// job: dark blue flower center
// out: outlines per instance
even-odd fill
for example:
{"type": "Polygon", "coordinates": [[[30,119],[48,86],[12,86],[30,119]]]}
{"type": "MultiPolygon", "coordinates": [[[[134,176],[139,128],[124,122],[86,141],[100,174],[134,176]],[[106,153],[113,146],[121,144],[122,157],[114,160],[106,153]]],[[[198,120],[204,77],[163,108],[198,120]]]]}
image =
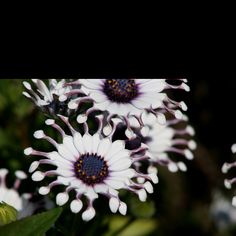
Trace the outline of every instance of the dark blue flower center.
{"type": "Polygon", "coordinates": [[[111,101],[119,103],[128,103],[132,100],[138,96],[138,85],[136,84],[134,79],[106,79],[105,83],[104,84],[103,91],[111,101]]]}
{"type": "Polygon", "coordinates": [[[83,155],[76,161],[74,165],[76,176],[80,179],[85,183],[89,185],[93,185],[93,184],[102,182],[107,176],[108,174],[108,167],[106,163],[102,157],[95,154],[88,154],[88,153],[83,155]]]}

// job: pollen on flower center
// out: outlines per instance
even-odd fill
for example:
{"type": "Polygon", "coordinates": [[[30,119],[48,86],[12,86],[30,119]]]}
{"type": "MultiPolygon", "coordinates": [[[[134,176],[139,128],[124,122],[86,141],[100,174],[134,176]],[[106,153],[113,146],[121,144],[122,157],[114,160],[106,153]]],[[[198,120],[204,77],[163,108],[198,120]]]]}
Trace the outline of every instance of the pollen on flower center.
{"type": "Polygon", "coordinates": [[[80,179],[85,183],[89,185],[93,185],[93,184],[102,182],[107,176],[108,174],[108,167],[106,163],[102,157],[95,154],[88,154],[88,153],[83,155],[76,161],[74,165],[76,176],[80,179]]]}
{"type": "Polygon", "coordinates": [[[136,84],[134,79],[106,79],[103,89],[104,92],[111,101],[121,103],[127,103],[138,96],[138,85],[136,84]]]}

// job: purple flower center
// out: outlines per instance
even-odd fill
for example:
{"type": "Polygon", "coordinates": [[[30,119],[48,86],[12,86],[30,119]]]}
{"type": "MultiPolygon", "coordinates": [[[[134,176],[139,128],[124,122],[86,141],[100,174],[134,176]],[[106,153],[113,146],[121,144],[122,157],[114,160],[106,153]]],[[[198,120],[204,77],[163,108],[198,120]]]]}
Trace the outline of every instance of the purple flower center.
{"type": "Polygon", "coordinates": [[[108,167],[106,163],[102,157],[95,154],[88,154],[88,153],[83,155],[75,162],[74,166],[75,172],[77,177],[85,183],[89,185],[91,185],[102,182],[107,176],[108,174],[108,167]]]}
{"type": "Polygon", "coordinates": [[[136,84],[134,79],[106,79],[105,84],[104,82],[103,92],[106,94],[110,101],[116,102],[119,103],[128,103],[132,100],[138,96],[138,85],[136,84]]]}

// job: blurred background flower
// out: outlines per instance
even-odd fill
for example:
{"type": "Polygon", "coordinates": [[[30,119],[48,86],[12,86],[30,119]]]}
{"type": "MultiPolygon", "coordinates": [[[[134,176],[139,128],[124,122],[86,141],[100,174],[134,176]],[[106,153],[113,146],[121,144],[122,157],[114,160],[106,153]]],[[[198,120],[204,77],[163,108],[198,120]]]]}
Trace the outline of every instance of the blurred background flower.
{"type": "MultiPolygon", "coordinates": [[[[224,180],[227,176],[221,172],[222,165],[226,162],[233,162],[234,158],[231,152],[231,145],[236,142],[235,132],[236,128],[235,120],[236,116],[233,112],[234,99],[236,88],[236,81],[228,81],[224,83],[224,90],[228,92],[222,95],[222,83],[208,82],[203,80],[193,81],[189,78],[188,84],[191,90],[188,94],[184,91],[170,91],[170,97],[178,101],[185,101],[188,107],[186,114],[189,119],[189,123],[195,130],[195,140],[198,148],[193,152],[195,158],[190,162],[185,162],[188,171],[171,173],[166,167],[158,166],[159,183],[155,186],[153,194],[149,195],[146,202],[141,202],[128,193],[121,193],[122,199],[125,199],[128,206],[128,211],[126,216],[115,215],[110,212],[105,198],[98,201],[95,205],[97,212],[96,220],[85,223],[78,217],[71,221],[70,211],[65,210],[55,225],[59,229],[55,234],[52,229],[47,235],[67,235],[73,235],[70,230],[77,230],[82,235],[99,235],[112,236],[116,235],[125,236],[170,236],[174,235],[191,236],[228,236],[236,234],[236,223],[234,223],[234,207],[230,204],[234,193],[234,185],[230,191],[224,187],[224,180]],[[63,227],[70,224],[70,229],[63,227]]],[[[24,156],[23,149],[29,146],[35,147],[39,150],[49,151],[48,142],[39,142],[33,138],[32,132],[42,129],[49,135],[56,139],[54,132],[44,124],[45,117],[33,104],[22,96],[24,89],[22,84],[23,80],[0,80],[0,167],[9,169],[13,172],[20,168],[27,173],[32,160],[24,156]]],[[[22,185],[22,192],[31,192],[39,186],[34,182],[29,180],[26,187],[22,185]]],[[[179,155],[171,152],[170,159],[179,160],[179,155]]],[[[227,174],[228,178],[236,176],[234,170],[227,174]]],[[[13,176],[9,181],[14,182],[13,176]]],[[[52,198],[56,196],[48,196],[52,198]]]]}

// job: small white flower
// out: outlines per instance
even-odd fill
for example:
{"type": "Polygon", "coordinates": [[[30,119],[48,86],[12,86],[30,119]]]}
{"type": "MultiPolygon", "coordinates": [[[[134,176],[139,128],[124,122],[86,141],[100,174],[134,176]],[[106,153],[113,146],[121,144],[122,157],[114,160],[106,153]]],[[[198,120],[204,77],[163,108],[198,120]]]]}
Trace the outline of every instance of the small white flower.
{"type": "MultiPolygon", "coordinates": [[[[167,110],[176,116],[176,118],[180,118],[182,114],[178,108],[180,108],[185,111],[187,108],[184,102],[175,102],[168,97],[165,90],[168,89],[182,89],[189,92],[189,88],[186,83],[186,79],[179,79],[180,85],[170,85],[166,79],[80,79],[72,83],[79,85],[86,96],[73,99],[69,102],[68,107],[71,109],[76,109],[84,101],[91,101],[94,105],[84,114],[78,116],[77,121],[81,123],[85,122],[89,114],[95,110],[103,111],[103,112],[107,111],[111,117],[114,116],[118,116],[127,124],[127,129],[131,129],[130,125],[127,118],[132,116],[136,118],[142,126],[142,114],[145,110],[154,113],[161,122],[165,122],[165,118],[160,110],[167,110]]],[[[110,123],[109,118],[107,123],[110,123]]]]}
{"type": "Polygon", "coordinates": [[[179,170],[186,172],[187,168],[183,161],[176,162],[170,159],[168,153],[177,153],[183,155],[186,159],[191,160],[193,159],[193,154],[191,150],[193,150],[196,148],[196,144],[194,140],[189,140],[186,135],[191,136],[194,134],[193,129],[190,125],[182,129],[174,127],[180,123],[185,123],[187,117],[183,116],[183,119],[178,119],[174,118],[172,119],[168,119],[165,124],[160,124],[157,118],[154,114],[145,113],[143,113],[144,128],[148,128],[143,132],[139,132],[137,120],[131,118],[130,123],[136,128],[137,134],[141,139],[148,147],[148,154],[151,158],[149,160],[151,168],[154,163],[166,165],[171,172],[175,172],[179,170]]]}
{"type": "MultiPolygon", "coordinates": [[[[231,168],[236,167],[236,160],[235,162],[229,163],[224,163],[221,170],[222,170],[222,173],[226,174],[231,168]]],[[[232,185],[232,184],[236,183],[236,177],[229,179],[225,179],[224,182],[224,184],[227,189],[231,189],[232,185]]],[[[236,151],[236,144],[233,144],[231,148],[232,153],[235,153],[236,151]]],[[[236,205],[236,199],[235,201],[236,196],[235,196],[232,201],[232,203],[235,207],[236,205]]]]}
{"type": "Polygon", "coordinates": [[[210,215],[213,219],[215,223],[215,224],[218,228],[223,230],[224,229],[228,228],[236,223],[236,209],[234,206],[233,208],[235,201],[235,197],[233,198],[232,205],[230,201],[222,195],[219,191],[215,191],[217,192],[214,192],[212,204],[211,203],[209,214],[210,212],[210,215]]]}
{"type": "MultiPolygon", "coordinates": [[[[86,221],[91,220],[95,215],[95,210],[93,206],[94,200],[101,194],[109,198],[109,205],[112,212],[118,211],[122,214],[126,214],[126,204],[121,201],[118,195],[120,189],[125,189],[137,194],[141,201],[146,201],[147,193],[152,193],[153,189],[150,182],[157,183],[158,179],[155,173],[149,174],[141,173],[135,170],[134,165],[136,161],[133,157],[135,150],[130,151],[125,148],[125,141],[120,140],[112,141],[113,127],[109,135],[105,135],[100,128],[92,136],[89,132],[88,126],[84,122],[84,135],[82,135],[73,128],[68,121],[68,118],[58,115],[71,131],[70,135],[66,134],[59,125],[54,122],[46,120],[45,123],[52,126],[59,131],[62,136],[62,143],[58,143],[43,132],[36,131],[35,137],[44,139],[50,142],[56,149],[56,151],[48,152],[42,152],[29,148],[25,149],[25,154],[45,157],[37,162],[33,162],[30,167],[30,172],[33,172],[32,177],[33,181],[41,181],[47,176],[54,176],[57,178],[47,186],[40,186],[39,193],[45,195],[49,193],[52,187],[59,185],[65,185],[65,191],[57,194],[56,199],[56,203],[61,206],[65,204],[69,199],[69,192],[72,191],[75,193],[75,199],[71,200],[70,207],[72,212],[77,213],[84,207],[81,199],[84,195],[87,199],[87,207],[82,214],[82,219],[86,221]],[[36,170],[38,165],[49,164],[56,166],[56,169],[44,172],[36,170]],[[141,184],[136,181],[140,176],[148,181],[141,184]]],[[[98,119],[100,123],[99,127],[104,127],[100,124],[104,121],[100,115],[98,119]]]]}
{"type": "Polygon", "coordinates": [[[32,195],[28,193],[19,194],[18,190],[20,186],[21,180],[25,179],[27,178],[26,174],[22,171],[19,170],[15,172],[16,179],[14,184],[12,188],[7,188],[6,178],[9,171],[6,169],[0,169],[0,202],[5,202],[15,208],[18,212],[18,218],[21,218],[27,216],[32,215],[36,208],[29,200],[30,199],[32,195]]]}
{"type": "Polygon", "coordinates": [[[24,80],[23,84],[27,91],[24,91],[23,94],[25,96],[33,101],[37,107],[41,108],[42,111],[48,114],[53,115],[58,114],[56,113],[63,114],[69,114],[69,111],[67,107],[67,97],[72,94],[70,93],[72,88],[71,86],[64,86],[65,84],[65,79],[63,79],[58,82],[54,79],[49,79],[49,86],[47,86],[44,82],[44,81],[37,79],[32,79],[33,83],[33,87],[29,82],[25,81],[24,80]]]}

